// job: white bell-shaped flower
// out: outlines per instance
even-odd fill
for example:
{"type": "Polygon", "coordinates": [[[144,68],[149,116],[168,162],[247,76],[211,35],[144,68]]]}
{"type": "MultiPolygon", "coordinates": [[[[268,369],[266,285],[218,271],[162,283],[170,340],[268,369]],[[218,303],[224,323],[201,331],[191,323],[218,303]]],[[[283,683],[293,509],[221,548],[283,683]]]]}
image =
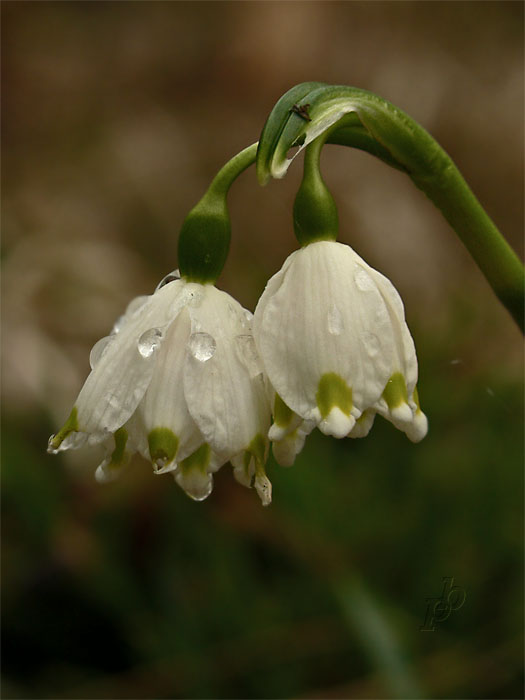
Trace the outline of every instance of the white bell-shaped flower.
{"type": "Polygon", "coordinates": [[[427,419],[420,409],[416,387],[418,369],[414,344],[405,321],[404,308],[398,293],[389,280],[368,265],[347,245],[327,240],[311,243],[291,254],[279,272],[270,279],[254,313],[254,337],[266,373],[275,393],[272,424],[269,434],[277,461],[285,465],[291,464],[303,445],[307,434],[316,426],[324,433],[337,437],[364,437],[370,431],[376,412],[388,419],[414,442],[421,440],[427,432],[427,419]]]}
{"type": "Polygon", "coordinates": [[[90,355],[92,370],[81,390],[68,421],[58,433],[50,438],[48,451],[53,452],[101,443],[108,455],[96,471],[98,481],[112,480],[131,454],[137,451],[151,461],[156,473],[172,472],[178,484],[194,499],[201,500],[208,496],[213,486],[212,474],[230,459],[234,465],[236,478],[248,486],[255,485],[264,504],[271,501],[271,486],[264,472],[270,414],[267,388],[251,330],[252,315],[230,296],[211,285],[188,282],[171,272],[159,285],[153,295],[136,298],[115,325],[111,335],[98,341],[90,355]]]}

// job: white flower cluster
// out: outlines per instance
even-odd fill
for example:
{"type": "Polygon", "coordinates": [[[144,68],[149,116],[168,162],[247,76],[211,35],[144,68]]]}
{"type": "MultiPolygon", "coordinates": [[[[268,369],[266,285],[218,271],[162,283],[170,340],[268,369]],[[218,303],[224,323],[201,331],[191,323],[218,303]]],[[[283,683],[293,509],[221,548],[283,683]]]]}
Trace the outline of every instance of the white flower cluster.
{"type": "Polygon", "coordinates": [[[159,285],[153,295],[135,298],[108,336],[97,342],[90,354],[91,371],[63,428],[48,441],[50,453],[101,443],[107,454],[95,473],[100,482],[114,479],[134,451],[151,461],[156,474],[171,472],[179,485],[195,500],[204,500],[213,488],[213,473],[228,461],[233,464],[235,477],[245,485],[255,487],[264,505],[271,502],[271,486],[264,469],[271,439],[275,458],[283,465],[291,465],[313,427],[336,437],[365,437],[378,412],[415,441],[422,439],[428,430],[426,418],[420,409],[416,390],[417,359],[399,295],[387,279],[367,265],[349,246],[321,240],[292,253],[279,273],[270,279],[253,316],[229,295],[208,284],[188,282],[172,272],[159,285]]]}

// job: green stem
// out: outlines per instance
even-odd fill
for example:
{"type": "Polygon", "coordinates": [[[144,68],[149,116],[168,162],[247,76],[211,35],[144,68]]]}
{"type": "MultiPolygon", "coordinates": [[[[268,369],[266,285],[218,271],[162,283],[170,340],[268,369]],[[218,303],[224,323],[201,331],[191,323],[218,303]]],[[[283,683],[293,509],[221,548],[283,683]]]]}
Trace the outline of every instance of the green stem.
{"type": "Polygon", "coordinates": [[[299,150],[331,128],[328,142],[359,148],[373,154],[391,166],[407,173],[418,188],[422,190],[440,210],[463,242],[496,294],[523,331],[525,311],[525,277],[523,265],[479,203],[449,156],[420,125],[392,104],[372,93],[347,86],[333,86],[316,83],[307,83],[294,87],[278,101],[262,132],[257,155],[257,175],[262,185],[271,177],[283,177],[291,161],[287,156],[291,146],[298,146],[299,150]]]}
{"type": "Polygon", "coordinates": [[[303,178],[295,199],[293,211],[294,230],[299,243],[303,246],[316,241],[325,240],[333,241],[337,239],[338,231],[338,216],[335,202],[322,177],[320,170],[320,154],[329,132],[325,132],[307,147],[305,153],[303,178]]]}
{"type": "Polygon", "coordinates": [[[510,313],[523,332],[524,324],[525,274],[522,263],[483,208],[453,163],[440,179],[428,181],[412,176],[413,183],[424,192],[439,209],[460,238],[497,296],[510,313]]]}
{"type": "Polygon", "coordinates": [[[178,250],[178,257],[181,276],[187,280],[204,284],[215,282],[222,270],[228,254],[231,235],[231,227],[226,198],[230,188],[237,177],[255,162],[257,147],[256,143],[244,149],[224,165],[216,175],[203,197],[189,213],[183,223],[179,237],[178,250]]]}
{"type": "Polygon", "coordinates": [[[214,196],[226,197],[231,186],[237,177],[238,177],[250,166],[255,162],[258,144],[257,142],[245,148],[226,163],[219,171],[208,188],[208,193],[213,193],[214,196]]]}

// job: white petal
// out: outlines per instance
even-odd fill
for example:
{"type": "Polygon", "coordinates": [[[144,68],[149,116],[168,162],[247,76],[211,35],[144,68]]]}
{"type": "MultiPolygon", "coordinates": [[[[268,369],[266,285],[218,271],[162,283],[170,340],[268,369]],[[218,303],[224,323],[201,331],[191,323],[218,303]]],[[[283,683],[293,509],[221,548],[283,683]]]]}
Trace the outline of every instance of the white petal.
{"type": "Polygon", "coordinates": [[[367,436],[371,429],[373,425],[375,418],[376,414],[374,410],[369,409],[364,412],[357,420],[353,428],[349,434],[349,437],[354,438],[362,438],[367,436]]]}
{"type": "Polygon", "coordinates": [[[426,435],[428,431],[428,421],[426,416],[419,408],[415,413],[412,423],[406,427],[405,432],[407,436],[412,442],[416,443],[422,440],[426,435]]]}
{"type": "MultiPolygon", "coordinates": [[[[157,359],[150,383],[138,410],[143,422],[146,436],[154,429],[163,428],[170,430],[178,440],[178,449],[175,455],[177,462],[183,460],[196,450],[203,441],[202,436],[198,430],[187,408],[183,387],[187,346],[191,329],[191,323],[188,309],[183,309],[169,327],[162,345],[158,352],[157,359]]],[[[164,473],[168,466],[163,464],[156,473],[164,473]]],[[[148,452],[147,458],[151,458],[148,452]]]]}
{"type": "Polygon", "coordinates": [[[133,413],[144,394],[151,379],[159,348],[166,329],[179,310],[177,302],[184,288],[184,282],[174,282],[158,291],[129,316],[121,329],[108,344],[85,383],[75,404],[78,410],[78,422],[80,431],[93,434],[94,439],[103,440],[105,435],[114,432],[127,421],[133,413]]]}
{"type": "Polygon", "coordinates": [[[336,405],[330,412],[326,418],[320,420],[318,428],[325,434],[338,438],[342,438],[347,436],[353,428],[356,422],[355,418],[351,415],[347,417],[336,405]]]}
{"type": "Polygon", "coordinates": [[[184,374],[184,392],[189,411],[205,440],[219,457],[227,460],[248,446],[257,434],[267,435],[270,412],[264,377],[254,371],[253,349],[244,341],[250,334],[250,316],[231,296],[207,284],[201,305],[189,307],[192,324],[192,333],[189,342],[184,374]],[[249,356],[242,358],[242,352],[249,348],[249,356]]]}
{"type": "Polygon", "coordinates": [[[304,418],[314,418],[317,410],[316,396],[320,379],[325,373],[337,373],[352,390],[352,399],[358,415],[379,398],[392,371],[395,348],[390,318],[382,296],[367,272],[368,267],[350,247],[339,243],[323,241],[309,245],[290,256],[288,264],[268,285],[255,311],[254,330],[257,346],[272,385],[289,407],[304,418]]]}
{"type": "Polygon", "coordinates": [[[392,368],[392,374],[396,371],[400,371],[405,379],[408,395],[412,394],[416,385],[418,376],[418,369],[415,345],[405,319],[405,313],[403,303],[399,294],[389,279],[373,268],[368,268],[369,273],[375,282],[381,293],[388,311],[393,332],[396,352],[396,363],[392,368]]]}

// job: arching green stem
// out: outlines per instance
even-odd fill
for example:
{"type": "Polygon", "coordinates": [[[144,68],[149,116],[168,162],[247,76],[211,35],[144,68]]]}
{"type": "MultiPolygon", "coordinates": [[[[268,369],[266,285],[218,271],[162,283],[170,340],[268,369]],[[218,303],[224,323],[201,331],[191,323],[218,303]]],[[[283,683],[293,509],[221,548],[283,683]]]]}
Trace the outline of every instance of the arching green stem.
{"type": "Polygon", "coordinates": [[[262,185],[272,177],[283,177],[292,161],[287,156],[291,146],[298,146],[298,151],[331,128],[327,142],[360,148],[378,157],[389,165],[407,173],[412,180],[437,206],[465,245],[497,295],[523,330],[524,322],[525,278],[523,265],[471,191],[449,156],[420,125],[392,104],[370,92],[346,86],[332,86],[319,83],[307,83],[294,87],[278,101],[262,132],[257,155],[257,175],[262,185]]]}
{"type": "Polygon", "coordinates": [[[231,227],[226,198],[232,184],[239,175],[255,162],[257,142],[241,151],[222,167],[199,202],[189,213],[183,223],[179,237],[178,250],[178,257],[181,276],[189,281],[204,283],[214,283],[221,272],[228,254],[231,234],[231,227]]]}

